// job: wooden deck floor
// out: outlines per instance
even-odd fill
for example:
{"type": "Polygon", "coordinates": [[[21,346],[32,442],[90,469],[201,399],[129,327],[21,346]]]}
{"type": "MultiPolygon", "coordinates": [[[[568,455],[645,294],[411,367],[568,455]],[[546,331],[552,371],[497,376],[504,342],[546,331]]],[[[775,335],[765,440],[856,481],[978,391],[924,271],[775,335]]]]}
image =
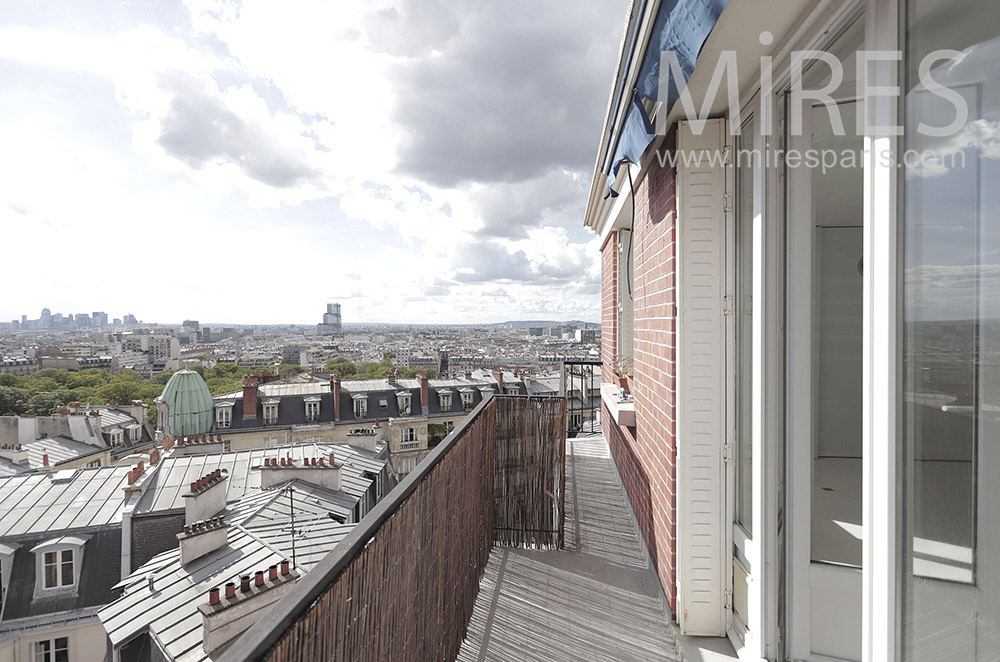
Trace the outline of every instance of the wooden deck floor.
{"type": "Polygon", "coordinates": [[[498,548],[492,553],[466,639],[457,659],[462,662],[478,662],[610,660],[679,660],[674,630],[662,602],[659,587],[642,550],[640,538],[605,440],[599,434],[567,440],[566,547],[561,552],[498,548]]]}

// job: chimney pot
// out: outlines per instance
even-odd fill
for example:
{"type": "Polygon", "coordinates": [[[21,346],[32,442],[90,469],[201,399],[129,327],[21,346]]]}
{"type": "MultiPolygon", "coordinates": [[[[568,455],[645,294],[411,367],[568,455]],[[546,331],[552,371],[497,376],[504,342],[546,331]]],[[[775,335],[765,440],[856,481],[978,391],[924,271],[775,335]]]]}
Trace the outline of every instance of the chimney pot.
{"type": "Polygon", "coordinates": [[[321,458],[318,459],[318,462],[319,466],[325,466],[325,459],[321,457],[321,458]]]}
{"type": "Polygon", "coordinates": [[[268,576],[271,581],[276,580],[278,575],[278,565],[270,565],[268,571],[268,576]]]}
{"type": "Polygon", "coordinates": [[[190,488],[191,486],[191,491],[192,493],[197,491],[198,489],[198,482],[196,481],[191,483],[190,488]]]}
{"type": "Polygon", "coordinates": [[[230,582],[225,585],[225,596],[227,599],[231,599],[235,597],[236,592],[235,591],[235,582],[230,582]]]}
{"type": "Polygon", "coordinates": [[[264,585],[264,571],[255,571],[254,581],[255,585],[259,587],[264,585]]]}
{"type": "Polygon", "coordinates": [[[245,575],[240,577],[240,590],[243,592],[250,592],[250,575],[245,575]]]}
{"type": "Polygon", "coordinates": [[[218,587],[210,589],[209,596],[209,605],[218,605],[220,602],[220,591],[218,587]]]}
{"type": "Polygon", "coordinates": [[[329,455],[329,462],[331,466],[335,465],[335,456],[332,452],[329,455]]]}
{"type": "Polygon", "coordinates": [[[49,466],[48,454],[46,453],[47,454],[43,454],[43,466],[49,466]]]}
{"type": "Polygon", "coordinates": [[[288,575],[290,571],[289,566],[289,561],[283,560],[280,564],[281,575],[288,575]]]}

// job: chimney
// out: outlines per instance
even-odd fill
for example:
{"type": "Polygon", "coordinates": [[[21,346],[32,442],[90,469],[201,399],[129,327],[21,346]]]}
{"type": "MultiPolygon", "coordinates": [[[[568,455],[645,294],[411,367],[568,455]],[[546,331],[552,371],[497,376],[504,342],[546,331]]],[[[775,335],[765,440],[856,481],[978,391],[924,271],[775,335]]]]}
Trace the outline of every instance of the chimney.
{"type": "Polygon", "coordinates": [[[467,370],[465,373],[465,379],[467,380],[471,380],[472,378],[472,372],[467,370]]]}
{"type": "Polygon", "coordinates": [[[183,566],[209,553],[226,546],[227,542],[229,524],[221,515],[183,527],[182,533],[177,534],[180,552],[180,561],[183,566]]]}
{"type": "Polygon", "coordinates": [[[227,493],[228,487],[227,480],[228,474],[219,468],[191,483],[189,492],[183,495],[185,502],[185,524],[189,526],[215,516],[224,510],[227,504],[227,493]]]}
{"type": "Polygon", "coordinates": [[[244,379],[243,394],[243,418],[256,418],[258,391],[258,379],[254,376],[249,375],[244,379]]]}
{"type": "Polygon", "coordinates": [[[347,442],[349,445],[364,449],[372,453],[377,453],[377,444],[380,439],[379,434],[379,430],[373,427],[367,428],[353,428],[348,430],[347,435],[347,442]]]}
{"type": "Polygon", "coordinates": [[[335,421],[341,421],[340,409],[341,405],[340,398],[340,394],[341,382],[339,374],[333,373],[330,378],[330,385],[333,399],[334,409],[334,415],[335,421]]]}
{"type": "Polygon", "coordinates": [[[421,371],[416,374],[416,376],[420,389],[420,397],[422,414],[426,416],[429,412],[429,381],[426,373],[421,371]]]}
{"type": "Polygon", "coordinates": [[[29,461],[28,450],[19,444],[6,444],[0,445],[0,457],[4,458],[16,464],[23,465],[27,465],[29,461]]]}
{"type": "Polygon", "coordinates": [[[128,410],[129,415],[137,421],[141,426],[148,420],[147,418],[146,407],[141,400],[133,400],[128,410]]]}
{"type": "Polygon", "coordinates": [[[331,453],[329,458],[304,458],[297,461],[290,458],[283,464],[266,457],[262,465],[258,467],[261,473],[261,488],[266,489],[296,479],[338,492],[341,488],[341,465],[334,462],[334,458],[331,453]]]}
{"type": "Polygon", "coordinates": [[[44,467],[48,467],[49,465],[48,453],[43,453],[42,458],[42,463],[44,467]]]}
{"type": "Polygon", "coordinates": [[[282,562],[280,572],[274,564],[268,568],[254,569],[241,576],[239,588],[232,582],[225,584],[225,595],[220,597],[218,586],[209,590],[207,602],[199,605],[203,624],[203,648],[208,653],[212,653],[254,625],[269,606],[288,593],[300,576],[298,572],[289,568],[287,562],[282,562]]]}
{"type": "Polygon", "coordinates": [[[497,383],[498,392],[501,394],[503,393],[503,371],[499,368],[493,368],[492,375],[497,383]]]}

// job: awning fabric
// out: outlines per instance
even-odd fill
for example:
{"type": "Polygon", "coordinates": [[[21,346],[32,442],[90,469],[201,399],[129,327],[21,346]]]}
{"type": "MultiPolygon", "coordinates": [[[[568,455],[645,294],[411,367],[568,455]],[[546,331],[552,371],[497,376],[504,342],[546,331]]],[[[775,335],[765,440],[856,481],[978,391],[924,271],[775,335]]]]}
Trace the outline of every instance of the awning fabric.
{"type": "Polygon", "coordinates": [[[686,83],[693,73],[700,50],[729,0],[663,0],[655,20],[651,37],[643,56],[636,87],[633,91],[631,103],[606,174],[610,197],[618,194],[611,189],[623,162],[639,163],[643,154],[655,137],[655,131],[643,105],[644,101],[665,101],[668,107],[680,96],[677,82],[671,76],[670,87],[662,97],[659,89],[661,52],[675,52],[686,83]]]}

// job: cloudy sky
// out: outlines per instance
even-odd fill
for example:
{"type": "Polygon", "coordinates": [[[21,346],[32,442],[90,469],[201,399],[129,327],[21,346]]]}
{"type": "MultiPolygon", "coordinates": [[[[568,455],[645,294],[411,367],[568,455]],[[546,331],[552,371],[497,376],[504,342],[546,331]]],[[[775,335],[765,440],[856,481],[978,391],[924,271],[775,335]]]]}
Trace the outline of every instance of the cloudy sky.
{"type": "Polygon", "coordinates": [[[0,319],[36,318],[44,305],[63,314],[104,310],[114,317],[130,312],[147,321],[318,322],[328,300],[342,302],[345,321],[471,322],[537,318],[598,320],[599,303],[598,246],[581,221],[628,2],[433,0],[229,1],[5,0],[0,25],[0,319]]]}

